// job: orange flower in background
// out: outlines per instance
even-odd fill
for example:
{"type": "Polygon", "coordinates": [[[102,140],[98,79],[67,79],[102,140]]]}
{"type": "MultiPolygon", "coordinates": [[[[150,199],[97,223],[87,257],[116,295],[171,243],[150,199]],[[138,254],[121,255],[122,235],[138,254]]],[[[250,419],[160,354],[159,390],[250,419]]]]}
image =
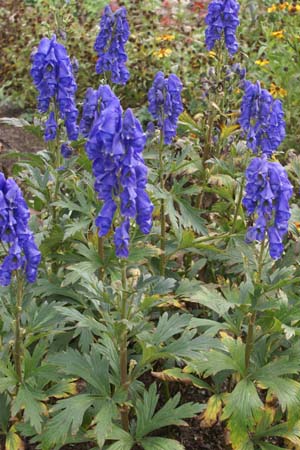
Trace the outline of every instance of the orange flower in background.
{"type": "Polygon", "coordinates": [[[160,59],[163,58],[167,57],[171,55],[172,51],[170,48],[165,48],[167,49],[160,49],[156,51],[153,52],[153,55],[160,59]]]}
{"type": "Polygon", "coordinates": [[[279,86],[272,82],[270,86],[270,90],[269,90],[272,95],[276,98],[281,97],[281,98],[286,96],[287,95],[287,91],[279,86]]]}
{"type": "Polygon", "coordinates": [[[271,7],[267,8],[267,12],[269,13],[276,12],[277,10],[277,5],[273,4],[271,7]]]}
{"type": "Polygon", "coordinates": [[[279,39],[283,39],[284,37],[284,30],[277,30],[279,31],[272,32],[271,35],[276,38],[279,39]]]}
{"type": "Polygon", "coordinates": [[[282,3],[278,4],[278,9],[280,10],[284,10],[289,7],[289,3],[287,2],[282,3]]]}
{"type": "Polygon", "coordinates": [[[175,35],[173,34],[164,34],[164,35],[156,37],[156,41],[160,42],[163,41],[173,41],[175,39],[175,35]]]}

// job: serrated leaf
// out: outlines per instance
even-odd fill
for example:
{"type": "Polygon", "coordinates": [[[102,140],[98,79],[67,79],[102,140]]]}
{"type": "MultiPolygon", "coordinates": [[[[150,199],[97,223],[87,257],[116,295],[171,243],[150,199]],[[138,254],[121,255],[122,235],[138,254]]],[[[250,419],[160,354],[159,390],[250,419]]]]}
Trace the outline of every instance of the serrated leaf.
{"type": "Polygon", "coordinates": [[[53,411],[55,414],[48,422],[43,434],[43,439],[49,446],[53,446],[56,444],[64,444],[69,434],[76,435],[82,423],[84,415],[88,409],[92,406],[95,401],[95,397],[87,394],[81,394],[67,399],[61,400],[53,407],[53,411]]]}
{"type": "Polygon", "coordinates": [[[24,420],[29,422],[36,431],[40,433],[42,429],[43,415],[45,411],[45,405],[41,402],[47,398],[44,393],[38,392],[34,390],[28,385],[22,384],[19,388],[17,395],[13,402],[12,407],[12,414],[16,415],[19,411],[24,410],[24,420]]]}
{"type": "Polygon", "coordinates": [[[112,421],[114,413],[114,406],[111,401],[105,401],[101,407],[94,420],[95,424],[96,424],[95,431],[97,442],[101,450],[104,444],[107,437],[112,431],[112,421]]]}
{"type": "Polygon", "coordinates": [[[235,421],[242,424],[246,427],[251,426],[254,422],[263,407],[263,404],[258,395],[255,385],[251,381],[247,379],[243,379],[237,384],[232,392],[228,396],[224,410],[221,419],[223,420],[231,418],[231,424],[235,421]]]}
{"type": "Polygon", "coordinates": [[[203,405],[188,403],[178,406],[180,398],[179,393],[172,398],[162,407],[155,413],[159,397],[156,391],[156,385],[152,384],[149,389],[149,391],[145,391],[142,400],[138,399],[136,403],[137,424],[136,425],[136,439],[139,440],[155,430],[172,425],[185,425],[184,419],[193,417],[203,409],[203,405]]]}

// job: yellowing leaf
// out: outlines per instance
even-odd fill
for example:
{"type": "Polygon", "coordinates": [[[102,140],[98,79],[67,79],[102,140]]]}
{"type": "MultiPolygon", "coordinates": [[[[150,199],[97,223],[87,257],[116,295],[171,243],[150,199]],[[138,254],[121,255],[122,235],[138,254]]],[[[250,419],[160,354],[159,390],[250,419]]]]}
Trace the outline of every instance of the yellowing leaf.
{"type": "Polygon", "coordinates": [[[15,428],[16,427],[12,426],[9,431],[6,437],[5,446],[5,450],[24,450],[25,448],[24,443],[17,433],[15,432],[15,428]]]}
{"type": "Polygon", "coordinates": [[[203,413],[201,417],[201,427],[204,428],[209,428],[213,426],[217,421],[220,414],[222,410],[222,401],[220,396],[218,395],[213,395],[208,401],[206,410],[203,413]]]}
{"type": "Polygon", "coordinates": [[[223,125],[221,135],[221,139],[225,139],[229,137],[231,135],[237,130],[241,127],[237,124],[234,125],[224,126],[223,125]]]}

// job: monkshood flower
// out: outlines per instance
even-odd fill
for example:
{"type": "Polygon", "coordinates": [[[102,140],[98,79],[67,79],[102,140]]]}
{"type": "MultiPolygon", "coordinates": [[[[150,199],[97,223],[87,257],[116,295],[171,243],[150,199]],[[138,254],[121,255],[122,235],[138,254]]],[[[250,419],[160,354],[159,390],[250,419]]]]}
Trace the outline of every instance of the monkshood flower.
{"type": "Polygon", "coordinates": [[[270,256],[274,259],[279,259],[284,249],[283,239],[288,230],[288,223],[290,215],[289,201],[292,195],[293,189],[285,170],[279,162],[271,162],[267,160],[267,156],[253,158],[246,171],[246,193],[243,200],[243,204],[246,208],[248,215],[256,214],[256,219],[254,225],[249,228],[245,240],[249,242],[256,241],[262,242],[267,233],[269,244],[269,248],[270,256]]]}
{"type": "Polygon", "coordinates": [[[208,12],[205,21],[207,25],[205,32],[205,42],[208,50],[212,50],[214,47],[216,42],[222,38],[224,32],[225,45],[230,55],[232,56],[238,51],[238,43],[236,39],[236,30],[239,24],[238,14],[239,10],[239,3],[235,0],[212,0],[208,7],[208,12]]]}
{"type": "Polygon", "coordinates": [[[71,146],[67,143],[63,143],[61,146],[61,155],[66,159],[70,158],[72,156],[73,152],[73,150],[71,146]]]}
{"type": "Polygon", "coordinates": [[[118,9],[113,13],[109,5],[107,5],[104,10],[100,23],[100,31],[96,39],[94,47],[95,51],[98,53],[98,60],[96,64],[96,71],[99,75],[105,72],[111,72],[111,82],[118,84],[126,84],[130,76],[129,72],[126,66],[127,56],[125,50],[125,46],[130,34],[127,19],[127,12],[125,6],[118,9]]]}
{"type": "Polygon", "coordinates": [[[93,121],[86,145],[87,156],[93,161],[93,173],[95,177],[95,189],[99,197],[104,203],[95,222],[100,236],[106,235],[112,228],[117,210],[119,211],[118,218],[118,225],[115,230],[114,240],[116,248],[116,256],[123,258],[129,257],[129,241],[130,219],[135,219],[142,233],[146,234],[150,232],[152,225],[152,216],[153,206],[146,191],[147,175],[148,171],[142,156],[146,140],[146,136],[142,129],[140,122],[135,117],[131,109],[127,109],[124,115],[119,100],[107,84],[98,89],[97,94],[100,105],[95,103],[95,91],[89,91],[87,98],[86,109],[91,115],[85,114],[85,126],[91,119],[93,121]]]}
{"type": "Polygon", "coordinates": [[[35,243],[33,235],[28,226],[28,222],[30,215],[29,210],[20,189],[13,179],[10,178],[6,179],[4,175],[0,172],[0,240],[7,254],[5,256],[0,267],[0,285],[5,286],[10,284],[13,272],[19,270],[23,271],[28,282],[34,282],[36,279],[38,267],[41,259],[41,255],[35,243]]]}
{"type": "Polygon", "coordinates": [[[285,137],[285,126],[284,115],[281,101],[273,98],[271,94],[266,89],[262,89],[258,81],[254,84],[249,81],[245,81],[244,86],[244,94],[241,106],[241,114],[239,120],[242,129],[246,135],[248,147],[256,154],[260,150],[265,154],[269,156],[277,149],[285,137]]]}
{"type": "Polygon", "coordinates": [[[176,134],[178,118],[183,111],[183,107],[181,98],[182,84],[178,77],[174,74],[171,74],[167,79],[162,72],[158,72],[155,77],[153,84],[148,93],[149,111],[157,122],[158,127],[162,130],[165,144],[170,144],[173,138],[176,134]]]}
{"type": "MultiPolygon", "coordinates": [[[[76,140],[78,136],[78,129],[77,122],[78,112],[75,102],[75,93],[77,88],[70,59],[64,46],[57,42],[55,34],[51,39],[43,38],[42,39],[37,50],[32,56],[32,67],[30,72],[36,87],[39,92],[38,101],[38,110],[42,113],[46,113],[49,109],[52,98],[54,103],[58,105],[60,116],[64,121],[66,128],[69,140],[76,140]]],[[[54,129],[54,116],[52,111],[46,124],[45,140],[51,140],[55,138],[54,129]]]]}

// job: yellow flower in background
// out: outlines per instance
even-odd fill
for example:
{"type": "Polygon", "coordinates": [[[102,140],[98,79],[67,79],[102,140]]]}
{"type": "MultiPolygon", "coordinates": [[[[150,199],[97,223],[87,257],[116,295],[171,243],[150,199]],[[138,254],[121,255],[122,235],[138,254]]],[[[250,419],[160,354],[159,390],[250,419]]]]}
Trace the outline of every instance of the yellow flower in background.
{"type": "Polygon", "coordinates": [[[273,4],[272,6],[267,9],[268,14],[269,13],[276,12],[277,10],[277,5],[273,4]]]}
{"type": "Polygon", "coordinates": [[[255,63],[256,64],[263,67],[264,66],[268,65],[269,64],[269,60],[265,59],[258,59],[260,60],[256,60],[255,63]]]}
{"type": "Polygon", "coordinates": [[[164,34],[164,35],[156,37],[156,41],[160,42],[163,41],[173,41],[175,39],[175,35],[173,34],[164,34]]]}
{"type": "Polygon", "coordinates": [[[294,5],[289,5],[288,10],[288,11],[293,13],[295,12],[299,12],[300,10],[300,5],[298,4],[294,5]]]}
{"type": "Polygon", "coordinates": [[[208,54],[209,57],[214,58],[216,57],[216,52],[212,51],[209,51],[208,54]]]}
{"type": "Polygon", "coordinates": [[[277,38],[280,39],[284,38],[284,30],[279,30],[271,33],[272,36],[277,38]]]}
{"type": "Polygon", "coordinates": [[[287,91],[279,86],[272,82],[270,86],[270,93],[276,98],[281,97],[285,97],[287,95],[287,91]]]}
{"type": "Polygon", "coordinates": [[[170,55],[172,52],[173,51],[169,48],[165,48],[167,49],[160,49],[156,51],[153,52],[153,55],[160,59],[163,58],[170,56],[170,55]]]}

